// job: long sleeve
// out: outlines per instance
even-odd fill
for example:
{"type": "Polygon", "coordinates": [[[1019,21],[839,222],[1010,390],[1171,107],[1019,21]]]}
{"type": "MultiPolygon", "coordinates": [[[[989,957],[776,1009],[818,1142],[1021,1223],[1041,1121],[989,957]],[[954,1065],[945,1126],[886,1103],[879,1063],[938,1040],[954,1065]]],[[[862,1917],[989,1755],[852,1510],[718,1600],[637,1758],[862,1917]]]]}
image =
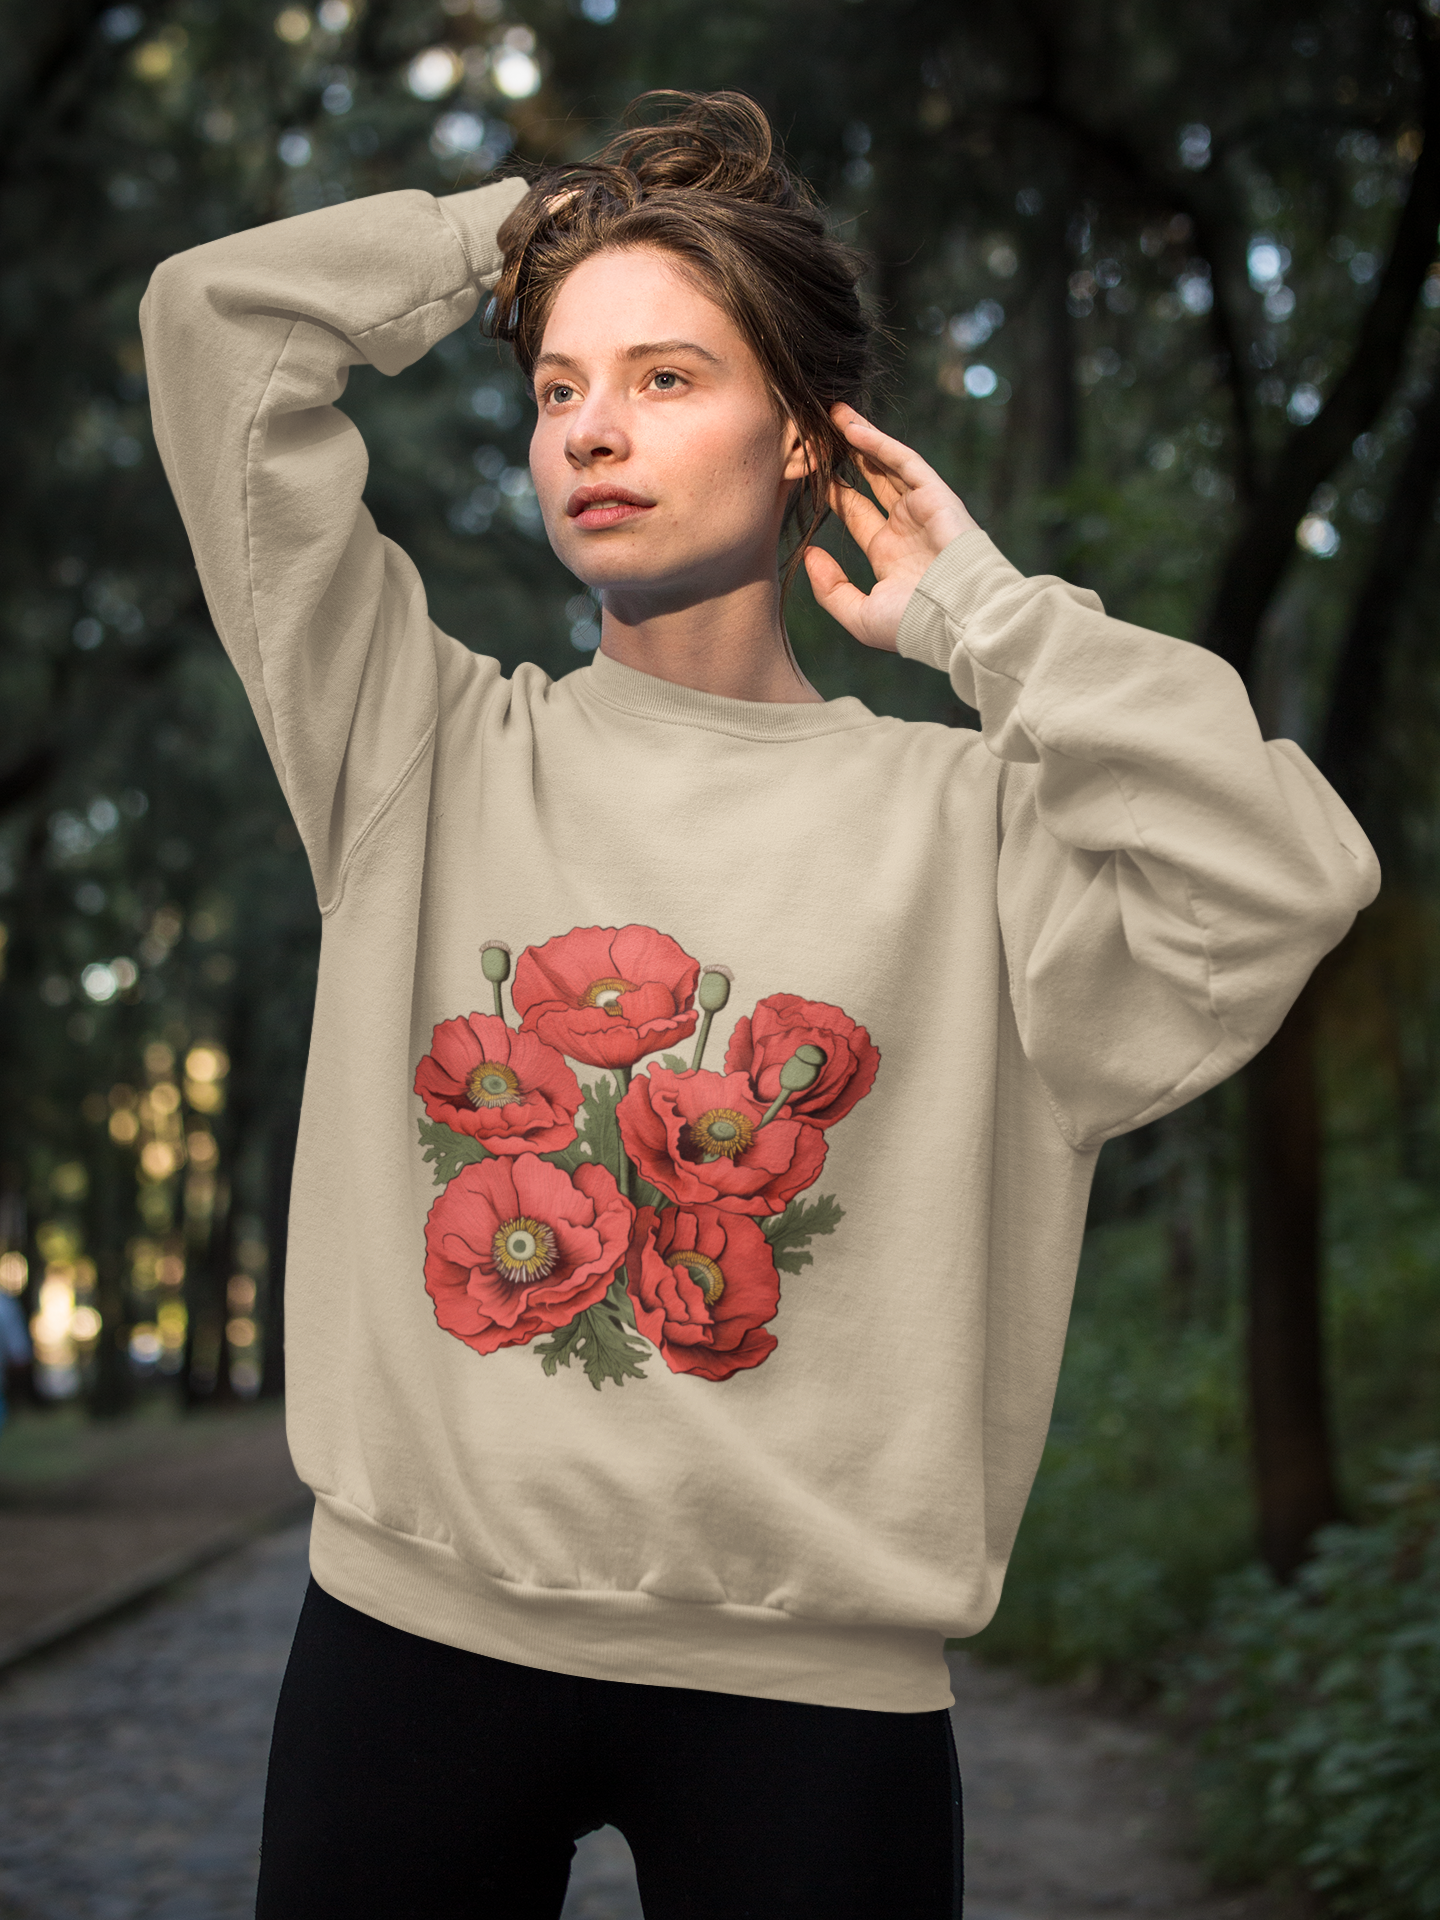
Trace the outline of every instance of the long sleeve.
{"type": "Polygon", "coordinates": [[[336,898],[348,857],[433,737],[437,702],[435,657],[423,588],[409,557],[379,534],[362,498],[369,462],[358,430],[335,406],[354,364],[395,375],[472,316],[499,269],[494,232],[526,187],[513,178],[439,200],[421,191],[392,192],[241,232],[172,257],[155,269],[140,311],[157,446],[186,526],[215,628],[242,678],[311,861],[322,906],[336,898]]]}
{"type": "Polygon", "coordinates": [[[1336,944],[1379,887],[1379,865],[1357,821],[1294,743],[1263,740],[1240,678],[1215,653],[1107,618],[1096,596],[1050,577],[1021,576],[978,529],[953,541],[924,574],[901,623],[900,652],[948,672],[960,698],[979,709],[985,745],[1003,763],[998,908],[1012,1000],[1024,1052],[1046,1087],[1062,1132],[1075,1148],[1088,1148],[1177,1108],[1234,1072],[1270,1038],[1319,959],[1336,944]]]}

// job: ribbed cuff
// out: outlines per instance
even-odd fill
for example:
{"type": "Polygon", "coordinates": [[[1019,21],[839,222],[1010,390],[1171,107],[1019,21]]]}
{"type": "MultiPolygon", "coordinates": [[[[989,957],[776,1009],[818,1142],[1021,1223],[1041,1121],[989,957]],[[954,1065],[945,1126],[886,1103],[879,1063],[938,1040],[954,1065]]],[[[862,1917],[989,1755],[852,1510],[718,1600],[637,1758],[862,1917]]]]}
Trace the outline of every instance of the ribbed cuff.
{"type": "Polygon", "coordinates": [[[456,231],[477,284],[488,289],[499,275],[502,255],[495,241],[496,232],[508,214],[530,189],[527,181],[517,177],[509,177],[461,192],[438,197],[438,205],[456,231]]]}
{"type": "Polygon", "coordinates": [[[917,584],[902,617],[897,640],[898,653],[948,673],[954,641],[947,630],[947,620],[962,628],[982,603],[1024,578],[995,546],[983,529],[975,527],[956,537],[936,557],[917,584]]]}

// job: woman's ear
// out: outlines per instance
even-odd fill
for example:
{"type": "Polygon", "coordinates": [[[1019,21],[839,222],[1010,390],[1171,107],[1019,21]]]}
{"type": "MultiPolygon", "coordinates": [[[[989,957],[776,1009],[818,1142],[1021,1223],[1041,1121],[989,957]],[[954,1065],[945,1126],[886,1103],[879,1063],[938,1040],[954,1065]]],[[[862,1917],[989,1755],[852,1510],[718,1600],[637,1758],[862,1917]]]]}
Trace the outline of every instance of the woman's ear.
{"type": "Polygon", "coordinates": [[[785,449],[786,461],[782,477],[787,482],[798,482],[814,471],[816,464],[812,447],[805,439],[792,419],[787,418],[784,423],[782,443],[785,449]]]}

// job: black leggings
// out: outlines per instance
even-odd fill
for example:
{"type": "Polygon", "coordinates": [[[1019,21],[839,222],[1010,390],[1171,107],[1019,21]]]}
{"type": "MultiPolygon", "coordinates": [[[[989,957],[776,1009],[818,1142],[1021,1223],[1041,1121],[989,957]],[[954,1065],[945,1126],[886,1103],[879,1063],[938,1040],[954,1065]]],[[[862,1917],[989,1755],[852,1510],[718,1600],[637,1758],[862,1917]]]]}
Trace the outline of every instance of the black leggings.
{"type": "Polygon", "coordinates": [[[962,1895],[960,1779],[947,1712],[884,1713],[560,1675],[502,1662],[407,1634],[339,1603],[311,1581],[278,1703],[266,1795],[257,1920],[558,1920],[577,1836],[612,1823],[630,1842],[648,1920],[959,1920],[962,1895]]]}

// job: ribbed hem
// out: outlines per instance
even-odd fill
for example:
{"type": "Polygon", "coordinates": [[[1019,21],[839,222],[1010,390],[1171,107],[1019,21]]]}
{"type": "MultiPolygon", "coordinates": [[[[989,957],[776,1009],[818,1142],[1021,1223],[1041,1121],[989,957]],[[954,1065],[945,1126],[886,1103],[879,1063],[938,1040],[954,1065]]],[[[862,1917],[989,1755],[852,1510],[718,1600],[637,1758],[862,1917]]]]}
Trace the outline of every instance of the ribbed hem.
{"type": "Polygon", "coordinates": [[[680,1603],[637,1592],[536,1587],[501,1581],[462,1561],[449,1546],[384,1528],[351,1505],[324,1494],[317,1495],[309,1558],[314,1579],[331,1596],[378,1620],[423,1638],[544,1671],[630,1683],[657,1685],[876,1711],[924,1712],[953,1703],[942,1635],[926,1632],[838,1626],[801,1620],[768,1608],[680,1603]]]}
{"type": "Polygon", "coordinates": [[[674,684],[623,665],[598,651],[589,665],[566,677],[566,683],[603,704],[658,722],[689,726],[757,741],[792,742],[876,723],[876,716],[857,699],[849,696],[821,703],[765,703],[722,697],[674,684]]]}
{"type": "Polygon", "coordinates": [[[962,628],[975,609],[995,594],[1023,578],[979,527],[968,530],[949,543],[930,565],[917,584],[903,614],[897,638],[897,649],[901,655],[948,672],[954,642],[947,629],[947,620],[962,628]]]}

